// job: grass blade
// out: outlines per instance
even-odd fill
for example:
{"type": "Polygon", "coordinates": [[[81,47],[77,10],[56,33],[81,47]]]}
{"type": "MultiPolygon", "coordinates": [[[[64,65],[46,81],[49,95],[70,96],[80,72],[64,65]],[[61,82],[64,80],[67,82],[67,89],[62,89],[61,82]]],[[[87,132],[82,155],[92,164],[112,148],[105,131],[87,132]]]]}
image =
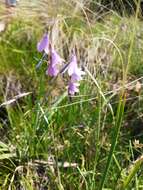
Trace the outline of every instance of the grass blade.
{"type": "Polygon", "coordinates": [[[133,178],[136,174],[140,168],[141,164],[142,166],[143,160],[143,156],[142,156],[136,160],[132,166],[129,172],[129,175],[125,178],[123,182],[123,186],[122,189],[126,189],[130,183],[133,178]]]}
{"type": "Polygon", "coordinates": [[[117,143],[118,138],[121,126],[124,112],[125,100],[125,96],[123,100],[122,99],[122,95],[120,101],[120,103],[119,101],[117,112],[115,123],[115,126],[113,135],[112,142],[108,158],[105,170],[102,177],[100,186],[99,190],[102,190],[104,186],[107,176],[108,172],[110,168],[111,163],[114,153],[115,148],[117,143]]]}

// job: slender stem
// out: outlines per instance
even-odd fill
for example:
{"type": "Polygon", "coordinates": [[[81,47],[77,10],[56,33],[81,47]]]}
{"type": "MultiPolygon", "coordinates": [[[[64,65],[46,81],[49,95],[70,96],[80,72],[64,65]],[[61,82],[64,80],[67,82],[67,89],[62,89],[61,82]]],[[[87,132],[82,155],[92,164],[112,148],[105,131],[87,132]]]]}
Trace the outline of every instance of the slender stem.
{"type": "Polygon", "coordinates": [[[115,148],[117,143],[118,138],[121,126],[124,112],[125,101],[125,95],[124,97],[122,96],[121,95],[120,101],[118,105],[118,107],[116,117],[115,126],[112,138],[113,139],[112,142],[108,158],[105,170],[102,177],[101,182],[99,189],[100,190],[102,190],[104,186],[106,179],[111,163],[114,153],[115,148]],[[124,101],[122,101],[122,97],[123,97],[123,99],[124,101]]]}

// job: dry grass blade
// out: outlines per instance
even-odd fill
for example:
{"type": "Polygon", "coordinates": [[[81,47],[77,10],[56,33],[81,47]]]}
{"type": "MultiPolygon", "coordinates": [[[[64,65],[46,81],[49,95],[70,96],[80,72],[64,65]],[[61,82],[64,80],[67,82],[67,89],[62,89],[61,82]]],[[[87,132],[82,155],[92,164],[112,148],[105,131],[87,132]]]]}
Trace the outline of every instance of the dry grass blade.
{"type": "Polygon", "coordinates": [[[19,99],[26,96],[30,95],[32,92],[28,92],[26,93],[22,93],[16,96],[12,99],[4,102],[1,104],[0,103],[0,107],[9,105],[15,102],[19,99]]]}
{"type": "MultiPolygon", "coordinates": [[[[28,163],[28,165],[40,165],[38,164],[46,165],[55,166],[55,164],[57,164],[52,160],[47,161],[41,160],[35,160],[34,163],[28,163]]],[[[69,168],[70,167],[75,168],[79,165],[76,163],[71,163],[66,161],[64,162],[58,162],[57,165],[58,163],[58,167],[69,168]]]]}

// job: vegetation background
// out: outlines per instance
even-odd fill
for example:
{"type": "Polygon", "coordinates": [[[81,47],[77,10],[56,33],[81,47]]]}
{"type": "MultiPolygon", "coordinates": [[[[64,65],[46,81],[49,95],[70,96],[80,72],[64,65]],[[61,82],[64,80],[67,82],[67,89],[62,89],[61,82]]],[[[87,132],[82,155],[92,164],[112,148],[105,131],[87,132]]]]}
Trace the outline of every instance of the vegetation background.
{"type": "Polygon", "coordinates": [[[0,109],[0,190],[79,190],[83,189],[90,190],[143,190],[143,93],[142,89],[143,77],[143,35],[142,4],[142,0],[116,0],[112,1],[98,0],[44,0],[36,1],[20,0],[15,7],[5,8],[4,1],[0,1],[0,109]],[[46,31],[50,32],[52,40],[60,55],[67,61],[71,50],[75,47],[77,52],[78,60],[78,64],[84,68],[86,74],[80,88],[80,93],[69,98],[67,94],[67,78],[60,76],[53,81],[45,75],[46,63],[38,70],[34,68],[41,56],[37,51],[36,46],[41,37],[46,31]]]}

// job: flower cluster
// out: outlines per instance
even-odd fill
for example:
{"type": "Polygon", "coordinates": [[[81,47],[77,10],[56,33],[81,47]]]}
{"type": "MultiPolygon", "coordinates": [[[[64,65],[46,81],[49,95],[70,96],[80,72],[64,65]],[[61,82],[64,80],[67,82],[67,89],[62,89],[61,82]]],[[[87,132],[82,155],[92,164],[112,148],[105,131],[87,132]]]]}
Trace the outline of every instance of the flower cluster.
{"type": "Polygon", "coordinates": [[[69,81],[68,91],[70,95],[74,95],[75,93],[79,92],[79,81],[82,80],[82,75],[86,74],[79,68],[78,67],[77,62],[77,58],[75,52],[74,52],[71,57],[71,58],[68,68],[68,73],[70,77],[70,83],[69,81]]]}
{"type": "MultiPolygon", "coordinates": [[[[58,75],[61,71],[64,72],[67,70],[70,77],[70,83],[69,81],[68,91],[69,95],[73,95],[78,92],[79,92],[79,85],[80,87],[79,81],[82,80],[82,75],[86,74],[79,68],[78,69],[77,58],[75,52],[72,55],[69,63],[62,68],[60,72],[59,67],[59,66],[63,64],[64,61],[56,51],[52,45],[51,44],[49,39],[48,34],[44,34],[43,38],[40,41],[37,45],[37,50],[40,52],[44,52],[43,58],[45,55],[49,55],[50,58],[48,66],[46,73],[48,75],[52,77],[54,77],[58,75]]],[[[38,67],[41,65],[42,61],[40,59],[40,61],[36,67],[38,67]]]]}
{"type": "Polygon", "coordinates": [[[59,71],[58,70],[58,65],[62,63],[63,61],[61,57],[60,57],[56,51],[51,45],[49,39],[48,34],[45,34],[38,44],[37,45],[37,49],[39,52],[43,52],[43,50],[45,54],[49,54],[50,56],[50,62],[48,68],[46,72],[46,74],[52,77],[53,75],[53,77],[58,75],[59,71]]]}

